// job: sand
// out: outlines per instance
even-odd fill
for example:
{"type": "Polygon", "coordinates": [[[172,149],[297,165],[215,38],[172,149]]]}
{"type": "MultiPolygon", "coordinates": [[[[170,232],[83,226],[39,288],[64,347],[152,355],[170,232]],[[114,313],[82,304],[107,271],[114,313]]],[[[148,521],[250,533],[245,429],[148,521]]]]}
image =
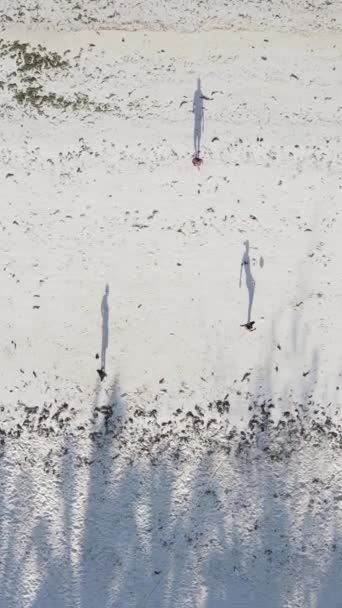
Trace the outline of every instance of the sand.
{"type": "Polygon", "coordinates": [[[1,105],[2,267],[0,461],[1,605],[7,608],[128,607],[314,607],[338,608],[341,596],[340,431],[340,357],[342,277],[339,272],[341,221],[340,81],[342,45],[336,4],[303,6],[252,3],[201,5],[118,6],[119,15],[109,18],[109,8],[89,4],[79,20],[70,6],[63,2],[31,11],[8,3],[3,20],[1,105]],[[199,78],[205,96],[200,170],[192,166],[194,121],[192,102],[199,78]],[[101,360],[107,376],[100,382],[101,360]],[[242,325],[254,320],[253,332],[242,325]]]}

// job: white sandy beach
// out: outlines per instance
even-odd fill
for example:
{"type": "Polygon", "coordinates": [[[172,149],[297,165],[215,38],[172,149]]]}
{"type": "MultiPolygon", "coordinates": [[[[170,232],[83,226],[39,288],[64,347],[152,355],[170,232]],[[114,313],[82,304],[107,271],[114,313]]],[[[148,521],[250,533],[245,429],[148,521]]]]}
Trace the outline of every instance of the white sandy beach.
{"type": "Polygon", "coordinates": [[[94,2],[79,20],[63,1],[35,12],[9,3],[2,12],[1,74],[1,170],[2,298],[0,366],[1,403],[0,422],[0,606],[6,608],[228,608],[339,608],[342,590],[341,497],[341,336],[342,277],[339,268],[341,224],[341,90],[342,44],[337,3],[313,3],[312,9],[275,3],[244,3],[180,6],[175,1],[168,6],[118,5],[116,17],[109,17],[109,7],[94,2]],[[204,161],[200,169],[192,167],[194,118],[192,103],[198,77],[206,96],[201,151],[204,161]],[[240,273],[246,240],[250,247],[248,272],[240,273]],[[107,377],[100,383],[101,348],[107,377]],[[240,326],[253,319],[255,332],[240,326]],[[247,315],[252,283],[251,319],[247,315]]]}

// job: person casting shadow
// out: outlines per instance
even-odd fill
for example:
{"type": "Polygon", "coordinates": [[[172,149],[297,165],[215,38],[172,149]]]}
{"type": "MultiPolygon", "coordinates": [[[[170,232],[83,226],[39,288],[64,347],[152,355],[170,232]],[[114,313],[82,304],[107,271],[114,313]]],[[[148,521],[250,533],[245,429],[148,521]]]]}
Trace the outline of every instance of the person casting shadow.
{"type": "Polygon", "coordinates": [[[254,321],[251,320],[252,309],[255,291],[255,281],[251,271],[250,263],[249,250],[250,246],[248,240],[244,241],[245,249],[242,259],[240,270],[240,277],[239,286],[241,289],[242,275],[244,269],[246,280],[246,285],[248,292],[249,299],[248,304],[247,323],[242,325],[251,331],[253,329],[254,321]]]}
{"type": "Polygon", "coordinates": [[[100,370],[97,370],[102,381],[106,375],[106,354],[108,346],[109,336],[109,306],[108,302],[109,292],[109,285],[107,284],[105,288],[105,292],[102,299],[101,305],[102,327],[102,333],[101,356],[101,366],[100,370]]]}
{"type": "Polygon", "coordinates": [[[211,98],[207,97],[202,93],[201,86],[201,81],[198,77],[197,84],[197,88],[195,91],[193,101],[194,125],[194,130],[193,134],[194,140],[194,148],[195,158],[199,158],[200,152],[201,139],[202,133],[204,129],[204,107],[203,100],[211,100],[211,98]]]}

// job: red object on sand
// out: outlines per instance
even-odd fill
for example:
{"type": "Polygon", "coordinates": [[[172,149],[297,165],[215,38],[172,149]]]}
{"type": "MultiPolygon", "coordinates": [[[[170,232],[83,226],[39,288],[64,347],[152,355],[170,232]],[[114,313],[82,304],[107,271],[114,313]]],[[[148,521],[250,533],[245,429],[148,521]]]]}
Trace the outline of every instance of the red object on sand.
{"type": "Polygon", "coordinates": [[[203,159],[200,158],[196,156],[192,158],[192,164],[197,167],[200,167],[203,162],[203,159]]]}

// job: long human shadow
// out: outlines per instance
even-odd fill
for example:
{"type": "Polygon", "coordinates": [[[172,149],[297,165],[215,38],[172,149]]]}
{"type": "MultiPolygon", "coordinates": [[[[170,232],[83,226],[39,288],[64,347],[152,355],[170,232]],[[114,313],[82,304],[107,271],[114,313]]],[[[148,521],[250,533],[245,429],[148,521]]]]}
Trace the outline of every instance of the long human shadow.
{"type": "Polygon", "coordinates": [[[106,375],[106,358],[109,341],[109,304],[108,300],[109,296],[109,286],[110,285],[106,284],[105,291],[101,303],[102,330],[101,353],[101,361],[100,359],[101,366],[98,371],[101,381],[106,375]]]}
{"type": "Polygon", "coordinates": [[[204,100],[212,100],[203,94],[201,87],[201,81],[198,77],[197,83],[197,87],[194,93],[193,100],[194,126],[193,132],[194,152],[195,157],[200,157],[201,140],[204,129],[204,100]]]}
{"type": "Polygon", "coordinates": [[[248,292],[248,299],[247,320],[246,325],[251,323],[251,319],[253,303],[254,299],[256,282],[252,274],[251,267],[250,257],[249,252],[250,247],[249,240],[244,241],[245,250],[243,254],[240,269],[240,273],[239,286],[241,289],[242,280],[242,276],[243,272],[245,273],[246,285],[248,292]]]}

